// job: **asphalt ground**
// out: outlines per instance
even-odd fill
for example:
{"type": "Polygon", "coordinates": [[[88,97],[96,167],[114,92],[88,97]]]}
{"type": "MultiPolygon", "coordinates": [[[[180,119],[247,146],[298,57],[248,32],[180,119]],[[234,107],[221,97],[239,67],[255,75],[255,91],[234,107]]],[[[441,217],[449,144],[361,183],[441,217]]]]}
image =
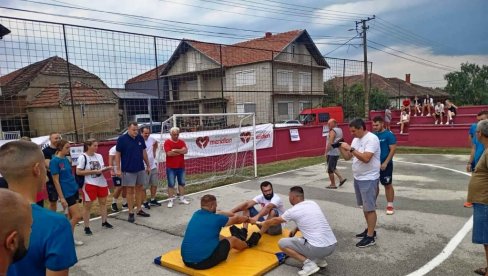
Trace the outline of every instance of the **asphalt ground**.
{"type": "MultiPolygon", "coordinates": [[[[92,236],[84,236],[82,225],[76,227],[75,237],[86,243],[77,248],[79,262],[71,269],[71,275],[179,275],[179,273],[153,264],[153,259],[165,252],[180,246],[187,223],[193,212],[199,208],[200,196],[209,193],[217,197],[219,209],[228,210],[240,202],[251,198],[260,193],[259,182],[266,180],[272,181],[275,191],[284,200],[286,209],[290,207],[287,194],[290,186],[299,185],[304,188],[306,199],[314,200],[321,206],[338,240],[338,249],[327,259],[329,266],[319,271],[316,275],[474,275],[473,270],[486,265],[482,246],[471,244],[471,224],[467,223],[473,213],[471,209],[463,208],[470,175],[464,172],[468,156],[450,155],[407,155],[395,155],[393,183],[395,190],[395,214],[390,216],[385,215],[386,201],[382,187],[377,203],[378,207],[377,241],[375,246],[362,249],[355,247],[357,240],[354,236],[365,228],[363,213],[356,205],[351,170],[351,162],[339,161],[338,169],[349,180],[338,190],[329,190],[324,187],[329,184],[324,165],[317,165],[213,189],[190,195],[191,205],[176,205],[170,210],[163,201],[163,207],[154,207],[149,210],[150,218],[136,217],[136,224],[127,223],[127,212],[118,213],[109,219],[115,229],[101,229],[101,222],[98,218],[91,222],[92,236]],[[455,236],[464,226],[466,231],[455,236]],[[440,262],[436,259],[446,259],[440,262]]],[[[288,262],[272,270],[266,275],[297,275],[299,268],[288,262]]]]}

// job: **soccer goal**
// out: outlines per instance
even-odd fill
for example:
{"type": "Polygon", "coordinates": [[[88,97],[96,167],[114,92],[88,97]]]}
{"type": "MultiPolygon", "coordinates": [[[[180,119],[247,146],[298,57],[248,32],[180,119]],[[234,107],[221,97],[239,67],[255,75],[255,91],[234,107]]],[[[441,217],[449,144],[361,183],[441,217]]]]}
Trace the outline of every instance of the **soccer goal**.
{"type": "Polygon", "coordinates": [[[179,138],[184,141],[188,149],[185,159],[186,184],[194,184],[216,182],[230,178],[236,181],[257,177],[256,146],[256,129],[254,113],[216,113],[212,114],[175,114],[162,123],[160,142],[157,157],[161,179],[166,182],[166,155],[163,147],[165,142],[170,138],[170,129],[177,126],[180,130],[179,138]]]}

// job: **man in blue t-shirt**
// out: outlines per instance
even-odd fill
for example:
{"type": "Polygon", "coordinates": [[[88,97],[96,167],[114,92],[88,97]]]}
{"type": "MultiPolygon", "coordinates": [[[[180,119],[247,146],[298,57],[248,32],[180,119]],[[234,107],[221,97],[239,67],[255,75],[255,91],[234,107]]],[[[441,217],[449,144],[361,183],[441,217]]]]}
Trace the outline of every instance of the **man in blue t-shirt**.
{"type": "Polygon", "coordinates": [[[220,232],[223,227],[246,222],[256,223],[247,216],[234,215],[230,213],[221,212],[217,213],[217,202],[215,196],[208,194],[201,197],[201,209],[195,212],[189,222],[181,246],[181,256],[186,266],[196,269],[207,269],[212,267],[227,259],[228,254],[231,248],[238,250],[242,250],[255,245],[252,239],[257,240],[252,237],[246,242],[233,236],[227,237],[220,236],[220,232]]]}
{"type": "MultiPolygon", "coordinates": [[[[469,142],[471,146],[471,150],[469,160],[466,168],[467,172],[473,172],[478,162],[484,151],[484,146],[477,138],[476,133],[477,123],[473,123],[470,128],[469,133],[469,142]]],[[[477,122],[482,121],[480,120],[488,119],[488,110],[482,110],[477,115],[477,122]]],[[[472,203],[468,202],[464,202],[464,207],[468,208],[472,208],[472,203]]]]}
{"type": "MultiPolygon", "coordinates": [[[[377,135],[380,142],[380,147],[381,151],[380,156],[381,165],[380,172],[380,183],[384,186],[387,202],[386,215],[394,215],[394,208],[393,204],[394,198],[394,191],[392,183],[393,163],[393,158],[396,148],[396,143],[397,143],[395,135],[390,131],[385,129],[384,124],[384,119],[380,116],[376,116],[373,120],[373,125],[374,134],[377,135]]],[[[378,188],[377,193],[378,197],[379,190],[378,188]]]]}
{"type": "Polygon", "coordinates": [[[40,149],[35,143],[24,141],[15,141],[4,144],[0,148],[0,173],[5,177],[9,184],[9,189],[20,194],[31,203],[33,222],[31,230],[30,241],[27,255],[20,261],[10,266],[7,275],[45,275],[55,272],[59,275],[68,275],[70,266],[71,267],[77,263],[77,259],[73,237],[70,224],[66,217],[41,207],[35,203],[36,197],[36,193],[40,191],[47,179],[44,157],[40,149]]]}

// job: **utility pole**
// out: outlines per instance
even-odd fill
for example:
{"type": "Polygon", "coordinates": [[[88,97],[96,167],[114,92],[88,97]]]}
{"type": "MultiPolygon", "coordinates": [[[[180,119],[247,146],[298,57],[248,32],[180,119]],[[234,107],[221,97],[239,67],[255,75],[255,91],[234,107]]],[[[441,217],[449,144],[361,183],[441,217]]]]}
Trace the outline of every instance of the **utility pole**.
{"type": "Polygon", "coordinates": [[[375,15],[374,14],[372,18],[368,17],[367,19],[363,19],[359,21],[356,21],[356,28],[357,30],[359,24],[361,24],[361,28],[362,30],[361,35],[363,39],[363,45],[364,65],[364,76],[363,83],[365,99],[365,119],[369,118],[369,95],[368,74],[368,69],[367,48],[367,29],[369,29],[369,26],[366,26],[366,22],[375,19],[375,15]]]}

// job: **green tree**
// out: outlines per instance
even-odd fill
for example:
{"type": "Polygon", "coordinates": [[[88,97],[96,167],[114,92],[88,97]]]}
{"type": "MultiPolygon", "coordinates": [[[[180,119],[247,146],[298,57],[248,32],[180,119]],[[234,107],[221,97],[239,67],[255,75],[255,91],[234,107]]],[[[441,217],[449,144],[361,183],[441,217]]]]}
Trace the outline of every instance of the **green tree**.
{"type": "Polygon", "coordinates": [[[390,101],[388,96],[385,92],[381,91],[376,88],[373,88],[371,92],[369,100],[370,102],[370,110],[384,110],[385,108],[390,106],[390,101]]]}
{"type": "Polygon", "coordinates": [[[470,104],[475,105],[488,104],[488,66],[484,65],[480,67],[479,65],[467,63],[463,63],[461,66],[461,71],[452,72],[445,75],[444,78],[447,82],[445,89],[451,96],[455,104],[462,105],[466,105],[470,104]]]}

